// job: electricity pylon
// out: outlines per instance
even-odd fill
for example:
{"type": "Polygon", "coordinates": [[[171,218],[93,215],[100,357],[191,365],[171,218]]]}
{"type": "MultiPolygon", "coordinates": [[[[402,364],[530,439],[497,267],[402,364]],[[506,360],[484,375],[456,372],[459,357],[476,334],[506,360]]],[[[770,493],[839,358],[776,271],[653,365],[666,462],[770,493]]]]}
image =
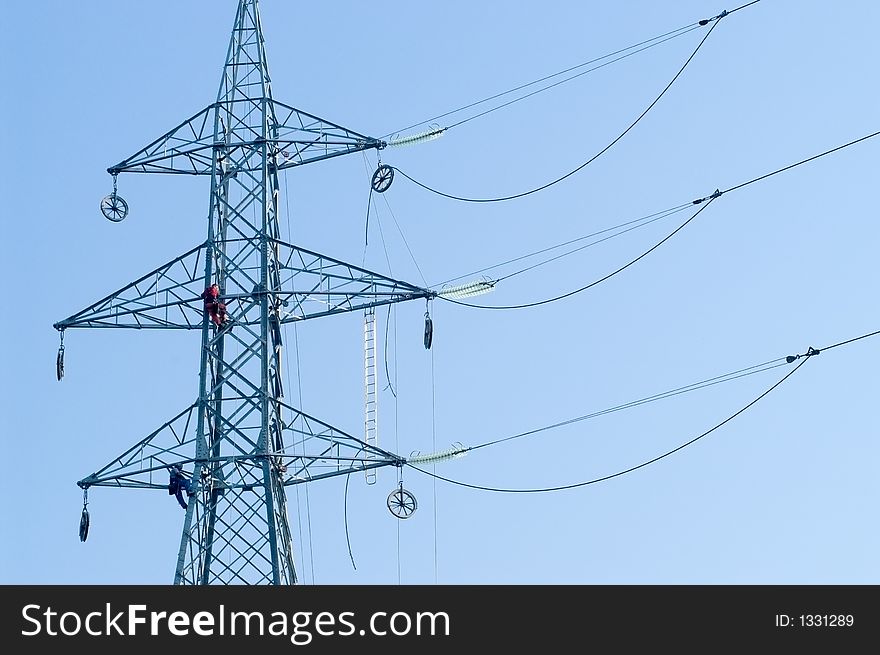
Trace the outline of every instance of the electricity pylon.
{"type": "MultiPolygon", "coordinates": [[[[63,377],[63,332],[74,327],[201,330],[201,358],[197,401],[96,472],[77,482],[85,493],[93,486],[141,488],[176,492],[186,511],[174,577],[174,584],[294,584],[297,578],[285,496],[286,486],[388,466],[402,466],[406,460],[379,447],[374,438],[359,439],[286,404],[282,376],[282,324],[420,298],[429,300],[438,294],[281,241],[278,218],[280,170],[387,145],[381,142],[273,100],[257,0],[240,0],[216,101],[109,170],[115,189],[100,205],[107,219],[122,221],[129,207],[116,192],[116,177],[122,173],[186,174],[210,177],[210,204],[206,241],[56,325],[62,337],[57,376],[63,377]],[[216,283],[229,317],[218,326],[206,310],[202,293],[216,283]]],[[[84,506],[80,537],[86,540],[89,514],[84,506]]]]}

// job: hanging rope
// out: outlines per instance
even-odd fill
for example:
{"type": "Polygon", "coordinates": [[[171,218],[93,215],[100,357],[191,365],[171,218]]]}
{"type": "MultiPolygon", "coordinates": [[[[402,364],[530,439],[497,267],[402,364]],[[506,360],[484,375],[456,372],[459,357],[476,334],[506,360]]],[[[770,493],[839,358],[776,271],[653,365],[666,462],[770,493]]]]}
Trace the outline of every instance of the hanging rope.
{"type": "Polygon", "coordinates": [[[384,340],[384,361],[387,384],[383,390],[390,389],[392,395],[396,400],[397,394],[389,371],[388,352],[388,339],[390,327],[392,309],[393,305],[389,303],[387,313],[384,340]]]}
{"type": "Polygon", "coordinates": [[[369,224],[370,214],[370,208],[372,201],[372,196],[373,190],[371,186],[368,197],[366,216],[365,223],[365,235],[364,258],[362,263],[362,267],[364,265],[368,243],[369,224]]]}
{"type": "MultiPolygon", "coordinates": [[[[433,542],[434,572],[434,585],[438,584],[439,580],[438,565],[438,536],[437,532],[438,520],[438,509],[436,479],[435,477],[432,481],[433,526],[433,542]]],[[[432,450],[436,452],[436,389],[434,352],[432,349],[431,354],[431,418],[432,450]]],[[[432,461],[431,466],[432,473],[436,474],[436,463],[432,461]]]]}
{"type": "MultiPolygon", "coordinates": [[[[344,493],[344,523],[347,545],[351,562],[354,570],[357,570],[352,550],[349,533],[347,505],[349,482],[351,474],[351,470],[346,476],[346,479],[344,493]]],[[[356,458],[363,451],[363,447],[355,457],[356,458]]]]}
{"type": "MultiPolygon", "coordinates": [[[[313,542],[310,510],[309,485],[304,485],[307,520],[310,567],[312,583],[315,584],[313,550],[313,542]]],[[[295,322],[293,326],[296,361],[297,384],[300,408],[303,408],[301,365],[298,340],[298,327],[295,322]]],[[[285,213],[287,220],[285,226],[288,232],[288,242],[293,243],[292,218],[289,205],[289,195],[287,177],[284,176],[285,213]]],[[[297,500],[297,515],[299,534],[303,535],[299,489],[300,485],[295,485],[297,500]]],[[[291,380],[290,363],[289,358],[285,358],[287,378],[291,380]]],[[[294,453],[298,444],[294,436],[294,453]]],[[[303,438],[303,455],[305,455],[305,442],[303,438]]],[[[287,335],[285,325],[285,341],[287,335]]]]}

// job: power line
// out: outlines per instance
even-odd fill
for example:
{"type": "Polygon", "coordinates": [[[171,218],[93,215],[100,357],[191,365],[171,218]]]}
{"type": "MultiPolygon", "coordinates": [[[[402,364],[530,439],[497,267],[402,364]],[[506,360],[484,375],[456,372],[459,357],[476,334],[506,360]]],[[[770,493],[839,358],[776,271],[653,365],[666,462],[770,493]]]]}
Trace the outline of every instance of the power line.
{"type": "Polygon", "coordinates": [[[689,207],[693,204],[690,202],[634,219],[550,246],[489,266],[434,284],[429,288],[437,288],[449,283],[476,275],[542,254],[598,236],[617,230],[622,231],[586,245],[581,246],[561,255],[556,256],[503,277],[498,280],[506,279],[530,269],[569,255],[601,242],[668,217],[689,207]]]}
{"type": "Polygon", "coordinates": [[[743,413],[779,386],[805,364],[807,360],[805,358],[801,363],[744,407],[703,433],[679,446],[656,457],[624,470],[612,474],[582,482],[552,487],[525,489],[508,489],[469,484],[432,474],[411,464],[407,465],[418,471],[449,483],[484,491],[508,493],[536,493],[562,491],[586,486],[619,477],[645,467],[669,456],[683,449],[710,434],[743,413]]]}
{"type": "MultiPolygon", "coordinates": [[[[836,147],[798,162],[750,180],[722,191],[715,193],[718,195],[731,192],[796,167],[848,147],[877,136],[880,131],[864,136],[845,144],[836,147]]],[[[693,204],[697,204],[696,200],[693,204]]]]}
{"type": "Polygon", "coordinates": [[[623,59],[658,45],[694,30],[699,29],[699,25],[695,24],[684,31],[680,33],[621,56],[577,74],[531,92],[481,112],[452,124],[445,128],[444,131],[448,130],[501,109],[538,94],[599,69],[617,62],[623,59]]]}
{"type": "Polygon", "coordinates": [[[444,197],[465,202],[482,203],[506,201],[530,195],[550,187],[570,177],[590,164],[610,149],[637,125],[659,101],[672,86],[684,71],[719,23],[715,21],[709,30],[673,78],[660,93],[640,115],[620,134],[600,151],[585,162],[571,171],[552,181],[525,192],[503,197],[489,198],[468,198],[445,193],[421,183],[396,167],[392,168],[417,185],[431,192],[444,197]]]}
{"type": "MultiPolygon", "coordinates": [[[[504,104],[488,111],[492,111],[581,76],[605,66],[687,33],[700,27],[699,23],[695,22],[632,45],[543,77],[457,108],[389,133],[380,138],[384,139],[420,126],[430,123],[527,88],[584,67],[624,53],[629,53],[594,68],[582,72],[504,104]]],[[[462,121],[444,129],[448,129],[466,121],[462,121]]],[[[479,116],[489,112],[483,112],[479,116]]],[[[472,120],[475,116],[466,120],[472,120]]]]}
{"type": "Polygon", "coordinates": [[[728,11],[722,12],[722,15],[729,15],[743,9],[755,4],[761,0],[752,0],[752,1],[744,4],[732,10],[728,11]]]}
{"type": "Polygon", "coordinates": [[[633,55],[685,34],[747,7],[761,1],[754,0],[733,10],[723,12],[713,18],[700,20],[629,46],[515,87],[424,120],[384,135],[384,139],[480,105],[590,65],[616,56],[616,58],[547,86],[521,96],[446,127],[442,132],[542,92],[550,89],[633,55]]]}
{"type": "Polygon", "coordinates": [[[632,408],[720,384],[767,371],[787,364],[786,358],[782,357],[745,368],[656,394],[559,422],[476,445],[465,449],[466,452],[519,439],[605,415],[632,408]]]}
{"type": "MultiPolygon", "coordinates": [[[[448,302],[473,308],[506,310],[513,309],[520,309],[542,305],[557,301],[585,291],[598,284],[621,272],[647,255],[673,236],[693,220],[701,211],[697,211],[690,218],[659,242],[633,260],[598,280],[567,293],[539,301],[514,305],[497,306],[483,305],[468,303],[441,296],[439,297],[448,302]]],[[[778,174],[792,169],[880,135],[880,131],[876,131],[870,134],[775,170],[729,188],[723,191],[718,189],[710,195],[693,200],[691,204],[706,207],[713,201],[725,194],[735,191],[778,174]]]]}
{"type": "Polygon", "coordinates": [[[456,304],[472,308],[502,310],[523,309],[547,304],[558,301],[585,291],[613,277],[636,263],[658,248],[694,220],[703,210],[709,206],[714,198],[712,198],[692,215],[683,223],[657,243],[634,259],[603,277],[577,289],[554,297],[534,302],[515,305],[503,305],[499,306],[479,305],[456,300],[445,296],[438,296],[443,300],[456,304]]]}
{"type": "Polygon", "coordinates": [[[640,228],[642,228],[684,210],[687,205],[672,211],[656,215],[648,220],[621,230],[617,232],[555,256],[540,261],[536,263],[517,270],[497,279],[496,283],[500,282],[571,255],[590,247],[594,246],[640,228]]]}
{"type": "Polygon", "coordinates": [[[595,484],[628,474],[645,467],[680,451],[712,433],[749,409],[777,388],[797,371],[812,357],[833,348],[853,343],[880,334],[880,329],[860,336],[842,341],[820,349],[809,348],[806,353],[785,357],[788,364],[798,359],[802,360],[799,364],[757,397],[733,414],[696,437],[658,456],[634,466],[608,475],[577,483],[552,487],[524,489],[512,489],[492,487],[467,483],[455,480],[429,472],[407,462],[408,466],[424,474],[448,483],[477,490],[504,493],[538,493],[568,490],[595,484]]]}
{"type": "Polygon", "coordinates": [[[860,336],[842,341],[822,348],[819,350],[822,352],[838,347],[852,343],[857,341],[875,336],[880,334],[880,330],[869,333],[860,336]]]}

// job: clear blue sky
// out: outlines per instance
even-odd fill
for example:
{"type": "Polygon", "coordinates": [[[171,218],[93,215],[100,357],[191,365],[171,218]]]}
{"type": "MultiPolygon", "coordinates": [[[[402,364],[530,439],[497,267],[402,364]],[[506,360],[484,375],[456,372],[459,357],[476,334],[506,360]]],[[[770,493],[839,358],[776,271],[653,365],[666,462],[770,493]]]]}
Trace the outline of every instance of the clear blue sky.
{"type": "MultiPolygon", "coordinates": [[[[98,203],[112,188],[107,169],[215,100],[236,1],[71,2],[4,2],[2,137],[2,277],[6,294],[0,326],[3,538],[0,542],[0,583],[171,583],[184,514],[165,492],[92,489],[90,539],[77,538],[82,495],[76,484],[195,400],[198,389],[198,333],[70,330],[64,382],[56,382],[57,322],[197,244],[206,237],[208,178],[122,175],[118,187],[132,208],[125,222],[113,225],[99,214],[98,203]]],[[[298,571],[304,584],[592,583],[880,583],[878,504],[877,336],[821,353],[746,413],[673,456],[605,482],[558,493],[505,494],[454,486],[407,469],[404,480],[420,502],[415,516],[401,523],[384,506],[395,472],[384,468],[375,487],[352,475],[346,511],[354,569],[346,540],[343,477],[288,491],[298,571]]],[[[380,399],[380,444],[403,455],[491,441],[880,329],[877,295],[878,137],[722,196],[660,248],[610,280],[562,301],[519,311],[486,311],[433,302],[434,347],[422,348],[423,303],[399,304],[391,318],[387,354],[398,397],[384,389],[380,399]]],[[[522,199],[486,204],[461,203],[429,193],[399,175],[371,212],[369,245],[364,255],[364,217],[376,152],[318,163],[286,172],[284,226],[298,245],[427,286],[708,195],[879,130],[877,3],[763,0],[723,19],[676,83],[635,128],[598,160],[564,182],[522,199]]],[[[736,7],[715,2],[363,3],[264,0],[260,5],[275,99],[377,138],[499,92],[736,7]]],[[[537,187],[574,169],[610,143],[651,103],[705,36],[708,26],[452,129],[437,141],[381,152],[382,161],[445,193],[476,197],[506,196],[537,187]]],[[[741,409],[792,369],[781,368],[483,449],[436,467],[436,474],[470,484],[509,488],[553,487],[599,478],[637,465],[685,443],[741,409]]],[[[291,394],[304,411],[356,435],[362,428],[362,315],[355,313],[303,323],[288,354],[291,394]]],[[[512,278],[476,301],[501,305],[539,301],[584,286],[640,255],[686,219],[684,212],[512,278]]],[[[486,273],[499,277],[518,269],[515,264],[486,273]]],[[[447,126],[476,112],[437,120],[447,126]]]]}

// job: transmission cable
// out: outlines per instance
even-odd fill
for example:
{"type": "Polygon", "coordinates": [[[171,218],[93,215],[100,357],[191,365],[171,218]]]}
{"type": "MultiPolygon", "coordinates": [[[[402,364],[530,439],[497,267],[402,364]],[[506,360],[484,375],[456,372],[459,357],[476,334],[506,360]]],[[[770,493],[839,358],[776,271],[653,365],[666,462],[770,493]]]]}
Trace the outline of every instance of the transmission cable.
{"type": "MultiPolygon", "coordinates": [[[[715,191],[718,195],[731,192],[780,173],[825,156],[871,138],[876,137],[880,131],[872,133],[826,151],[764,175],[732,187],[720,192],[715,191]]],[[[698,200],[693,203],[697,204],[698,200]]]]}
{"type": "Polygon", "coordinates": [[[638,53],[699,28],[699,23],[689,26],[679,33],[652,44],[644,47],[612,60],[594,67],[582,72],[516,98],[481,112],[452,124],[443,129],[446,131],[466,123],[470,121],[506,107],[577,78],[588,73],[592,72],[628,57],[638,53]]]}
{"type": "Polygon", "coordinates": [[[642,228],[686,209],[689,205],[685,205],[672,211],[658,215],[642,223],[628,227],[617,232],[560,254],[540,261],[515,271],[499,278],[494,283],[500,282],[571,255],[590,247],[594,246],[632,231],[642,228]]]}
{"type": "Polygon", "coordinates": [[[586,486],[619,477],[645,467],[669,456],[683,449],[710,434],[738,416],[774,390],[798,370],[807,361],[805,360],[759,396],[730,416],[703,433],[679,446],[656,457],[624,470],[598,478],[582,482],[552,487],[525,489],[517,489],[499,488],[470,484],[450,479],[424,470],[414,465],[407,464],[412,468],[422,473],[448,483],[484,491],[507,493],[536,493],[562,491],[586,486]]]}
{"type": "Polygon", "coordinates": [[[683,223],[657,243],[634,259],[608,274],[586,285],[572,291],[550,298],[534,302],[515,305],[503,305],[493,306],[468,303],[440,295],[441,300],[472,308],[502,310],[523,309],[547,304],[558,301],[583,292],[607,280],[623,271],[639,261],[655,250],[685,227],[710,205],[714,198],[710,198],[708,202],[701,207],[683,223]]]}
{"type": "Polygon", "coordinates": [[[530,195],[550,187],[570,177],[590,164],[610,149],[637,125],[660,100],[685,70],[724,16],[730,12],[725,12],[712,19],[707,19],[707,23],[712,21],[712,26],[673,78],[660,93],[650,104],[628,127],[601,150],[589,159],[571,171],[552,181],[527,191],[509,196],[490,198],[469,198],[445,193],[419,182],[397,167],[391,167],[415,184],[431,192],[444,197],[459,201],[479,203],[498,202],[510,200],[530,195]]]}
{"type": "Polygon", "coordinates": [[[384,135],[382,139],[392,137],[419,126],[430,124],[441,119],[541,83],[598,62],[620,55],[614,59],[537,90],[449,126],[443,129],[447,130],[468,121],[560,85],[628,57],[675,38],[683,35],[700,27],[699,21],[665,33],[582,63],[493,95],[446,112],[384,135]]]}
{"type": "Polygon", "coordinates": [[[422,473],[451,484],[483,491],[506,493],[535,493],[563,491],[595,484],[628,474],[645,467],[680,451],[712,433],[749,409],[777,388],[803,366],[808,359],[825,351],[841,346],[853,343],[880,334],[880,329],[860,336],[842,341],[820,349],[815,349],[811,347],[804,353],[796,355],[790,355],[785,358],[786,363],[791,364],[798,360],[802,360],[799,364],[757,397],[736,412],[706,431],[694,438],[658,456],[634,466],[608,475],[582,482],[551,487],[524,489],[512,489],[492,487],[467,483],[455,480],[426,471],[410,463],[405,464],[422,473]]]}
{"type": "Polygon", "coordinates": [[[723,190],[718,189],[710,195],[692,201],[691,205],[702,205],[702,207],[677,228],[649,249],[623,266],[595,281],[572,291],[550,298],[539,301],[514,305],[482,305],[464,302],[440,295],[441,300],[472,308],[503,310],[521,309],[543,305],[561,300],[582,292],[616,275],[643,258],[668,240],[696,218],[698,214],[715,200],[723,195],[743,188],[781,173],[880,135],[880,130],[786,166],[723,190]]]}
{"type": "Polygon", "coordinates": [[[385,139],[422,125],[430,124],[438,120],[535,85],[598,62],[615,57],[611,60],[526,94],[443,128],[438,128],[427,135],[417,135],[413,137],[403,137],[404,141],[411,139],[419,140],[445,131],[462,124],[550,89],[638,53],[688,33],[728,15],[756,3],[761,0],[755,0],[730,11],[725,11],[713,18],[698,21],[607,54],[493,95],[413,124],[380,137],[385,139]]]}
{"type": "Polygon", "coordinates": [[[830,349],[849,344],[857,341],[875,336],[880,334],[880,330],[876,331],[843,341],[827,346],[822,349],[824,351],[830,350],[830,349]]]}
{"type": "Polygon", "coordinates": [[[556,255],[548,259],[497,279],[497,282],[577,252],[584,249],[663,219],[680,212],[692,206],[691,201],[684,204],[634,219],[550,246],[473,271],[469,273],[445,280],[430,287],[437,288],[455,281],[483,273],[542,254],[620,229],[620,231],[591,243],[576,248],[560,255],[556,255]]]}
{"type": "Polygon", "coordinates": [[[780,357],[775,359],[687,385],[600,410],[552,424],[479,444],[460,450],[461,454],[487,447],[538,434],[609,414],[637,407],[646,404],[669,398],[764,372],[787,365],[786,357],[780,357]]]}

